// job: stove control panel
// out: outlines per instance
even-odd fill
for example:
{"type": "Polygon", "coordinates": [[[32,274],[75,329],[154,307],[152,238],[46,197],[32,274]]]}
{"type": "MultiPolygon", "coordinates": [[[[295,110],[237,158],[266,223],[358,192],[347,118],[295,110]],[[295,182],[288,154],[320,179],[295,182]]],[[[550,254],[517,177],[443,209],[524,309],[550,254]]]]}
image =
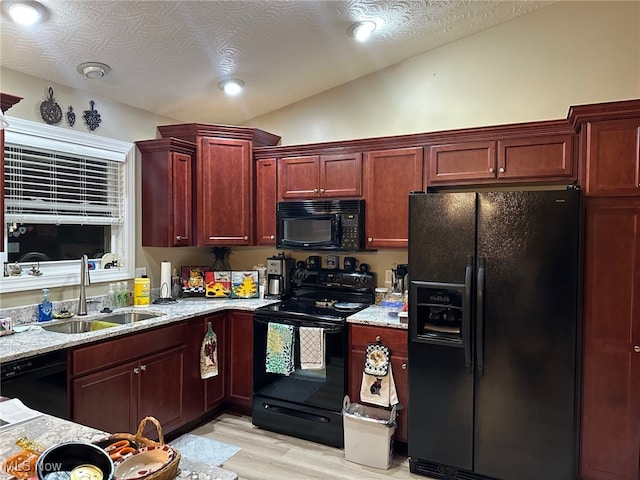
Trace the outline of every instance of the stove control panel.
{"type": "Polygon", "coordinates": [[[291,276],[293,283],[298,286],[314,287],[332,287],[360,289],[374,289],[376,284],[375,274],[370,272],[364,273],[333,269],[321,269],[314,271],[303,269],[296,269],[291,276]]]}

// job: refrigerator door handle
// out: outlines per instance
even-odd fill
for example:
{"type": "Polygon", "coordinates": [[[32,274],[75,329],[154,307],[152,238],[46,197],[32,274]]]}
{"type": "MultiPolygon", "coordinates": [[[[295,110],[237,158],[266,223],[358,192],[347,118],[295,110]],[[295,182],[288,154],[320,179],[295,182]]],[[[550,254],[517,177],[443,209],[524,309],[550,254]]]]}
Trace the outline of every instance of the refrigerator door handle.
{"type": "Polygon", "coordinates": [[[484,330],[484,297],[485,275],[485,257],[478,257],[477,287],[476,298],[476,343],[477,361],[476,366],[478,376],[483,376],[484,364],[483,332],[484,330]]]}
{"type": "Polygon", "coordinates": [[[473,268],[474,256],[467,256],[467,264],[465,270],[464,305],[462,323],[462,340],[464,351],[465,368],[466,366],[471,374],[472,373],[471,360],[471,309],[472,287],[473,268]]]}

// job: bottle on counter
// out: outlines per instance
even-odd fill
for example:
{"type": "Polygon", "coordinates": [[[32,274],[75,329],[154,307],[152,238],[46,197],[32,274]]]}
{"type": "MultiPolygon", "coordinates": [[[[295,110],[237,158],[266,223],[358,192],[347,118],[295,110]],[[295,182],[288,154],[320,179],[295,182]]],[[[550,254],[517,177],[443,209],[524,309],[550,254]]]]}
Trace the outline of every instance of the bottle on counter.
{"type": "Polygon", "coordinates": [[[112,310],[115,308],[117,308],[116,299],[115,285],[113,283],[109,284],[109,288],[107,294],[104,307],[112,310]]]}
{"type": "Polygon", "coordinates": [[[136,278],[134,281],[134,306],[148,306],[150,303],[150,280],[145,274],[140,278],[136,278]]]}
{"type": "Polygon", "coordinates": [[[52,319],[53,315],[53,306],[52,302],[48,298],[48,289],[43,287],[43,300],[39,303],[37,307],[38,321],[47,321],[52,319]]]}

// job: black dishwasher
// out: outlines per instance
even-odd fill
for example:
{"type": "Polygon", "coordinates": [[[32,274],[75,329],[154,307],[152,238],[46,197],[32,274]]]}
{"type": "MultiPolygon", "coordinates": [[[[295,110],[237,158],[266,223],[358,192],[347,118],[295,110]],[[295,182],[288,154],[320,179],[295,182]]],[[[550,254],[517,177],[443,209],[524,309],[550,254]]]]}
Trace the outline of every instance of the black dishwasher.
{"type": "Polygon", "coordinates": [[[0,396],[19,399],[27,406],[35,410],[61,418],[68,419],[67,373],[67,350],[59,350],[21,359],[5,362],[0,365],[0,396]]]}

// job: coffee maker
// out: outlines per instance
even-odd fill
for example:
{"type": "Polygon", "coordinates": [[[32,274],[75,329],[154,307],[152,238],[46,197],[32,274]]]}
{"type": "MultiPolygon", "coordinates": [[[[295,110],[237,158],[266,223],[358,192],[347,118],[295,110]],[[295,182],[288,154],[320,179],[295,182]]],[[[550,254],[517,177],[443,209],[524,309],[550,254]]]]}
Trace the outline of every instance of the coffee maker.
{"type": "Polygon", "coordinates": [[[289,257],[285,257],[283,252],[278,255],[268,258],[266,270],[267,282],[265,298],[272,299],[283,299],[289,296],[291,292],[290,281],[290,275],[291,271],[294,267],[295,259],[289,257]]]}

